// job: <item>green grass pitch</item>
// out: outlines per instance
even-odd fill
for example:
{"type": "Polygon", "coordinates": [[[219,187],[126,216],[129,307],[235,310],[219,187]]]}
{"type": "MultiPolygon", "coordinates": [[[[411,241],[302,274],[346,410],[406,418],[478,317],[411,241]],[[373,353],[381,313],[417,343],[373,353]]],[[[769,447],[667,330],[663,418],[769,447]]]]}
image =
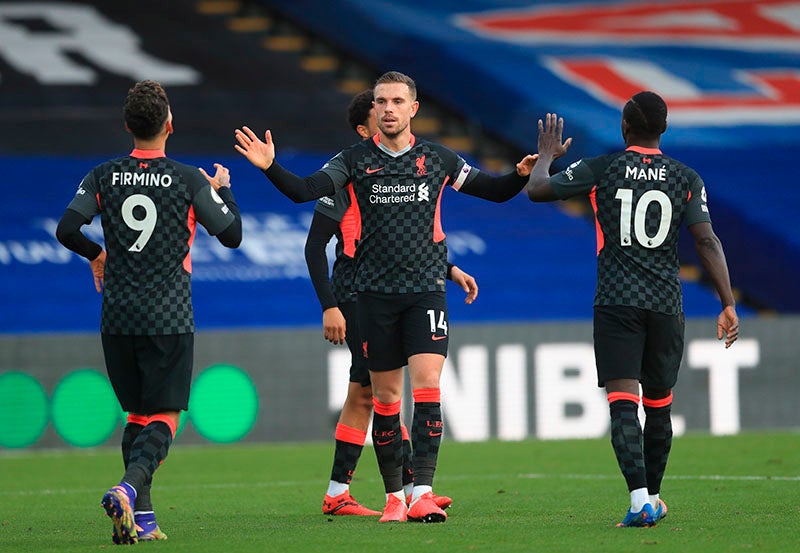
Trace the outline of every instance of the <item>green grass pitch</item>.
{"type": "MultiPolygon", "coordinates": [[[[375,552],[390,548],[396,551],[480,551],[704,553],[800,551],[800,434],[787,432],[717,437],[692,434],[675,439],[662,493],[670,515],[654,529],[614,529],[628,507],[628,495],[608,440],[493,442],[472,444],[443,442],[435,490],[455,499],[446,524],[378,523],[376,518],[327,517],[320,510],[332,459],[332,443],[207,446],[182,446],[179,438],[157,474],[153,497],[161,528],[170,536],[168,541],[139,544],[135,547],[162,552],[375,552]]],[[[111,525],[99,504],[102,494],[121,477],[122,467],[117,449],[0,453],[0,552],[97,552],[115,548],[110,539],[111,525]]],[[[381,510],[384,498],[372,447],[366,447],[350,490],[364,505],[381,510]]]]}

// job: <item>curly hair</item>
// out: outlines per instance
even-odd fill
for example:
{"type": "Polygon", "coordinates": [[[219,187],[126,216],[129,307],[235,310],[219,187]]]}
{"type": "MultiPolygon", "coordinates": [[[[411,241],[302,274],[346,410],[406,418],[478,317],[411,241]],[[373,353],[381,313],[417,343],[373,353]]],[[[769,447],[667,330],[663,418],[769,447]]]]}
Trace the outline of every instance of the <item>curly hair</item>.
{"type": "Polygon", "coordinates": [[[643,91],[634,95],[626,104],[623,109],[623,117],[629,124],[633,132],[645,138],[657,138],[666,130],[667,122],[667,106],[665,102],[658,94],[648,91],[643,91]]]}
{"type": "Polygon", "coordinates": [[[145,140],[153,138],[161,131],[169,115],[169,103],[166,92],[160,83],[150,80],[144,80],[135,84],[128,92],[123,109],[125,123],[134,137],[145,140]]]}
{"type": "Polygon", "coordinates": [[[352,129],[357,130],[358,125],[365,125],[367,123],[374,98],[373,91],[369,89],[361,92],[353,97],[348,107],[347,114],[347,120],[352,129]]]}

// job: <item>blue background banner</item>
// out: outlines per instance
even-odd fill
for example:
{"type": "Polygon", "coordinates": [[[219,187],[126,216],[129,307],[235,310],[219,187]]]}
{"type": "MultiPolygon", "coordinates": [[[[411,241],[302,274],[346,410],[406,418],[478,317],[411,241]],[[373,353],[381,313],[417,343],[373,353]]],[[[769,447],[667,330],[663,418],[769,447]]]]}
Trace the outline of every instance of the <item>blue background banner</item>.
{"type": "MultiPolygon", "coordinates": [[[[463,303],[464,292],[451,283],[448,290],[451,321],[584,320],[591,317],[595,272],[595,241],[593,225],[582,217],[568,216],[555,205],[533,205],[522,193],[506,204],[493,204],[446,189],[442,204],[442,217],[452,261],[477,278],[480,289],[478,300],[470,307],[463,303]]],[[[243,241],[239,250],[225,249],[199,227],[192,251],[195,313],[198,328],[284,327],[321,324],[321,312],[308,277],[303,250],[314,203],[296,205],[276,191],[266,178],[243,158],[224,159],[180,158],[210,171],[215,160],[231,168],[233,189],[243,216],[243,241]]],[[[83,176],[102,159],[19,158],[2,160],[8,182],[16,184],[1,208],[0,226],[0,333],[93,331],[99,328],[100,295],[95,292],[87,261],[63,248],[54,237],[55,227],[83,176]]],[[[685,283],[688,316],[716,316],[720,304],[708,290],[695,283],[685,283]]],[[[278,154],[283,165],[303,176],[319,168],[328,159],[314,155],[278,154]]],[[[98,242],[103,238],[98,217],[84,232],[98,242]]]]}
{"type": "MultiPolygon", "coordinates": [[[[411,0],[317,2],[312,0],[260,0],[261,5],[370,67],[377,74],[396,68],[416,78],[421,102],[445,106],[520,153],[536,151],[536,121],[550,111],[564,116],[573,145],[563,163],[621,148],[620,109],[631,92],[648,87],[662,94],[670,106],[669,128],[662,143],[664,151],[694,167],[705,178],[714,227],[725,246],[732,282],[750,303],[739,303],[740,314],[748,315],[747,304],[788,314],[800,312],[800,295],[792,277],[800,271],[800,241],[793,225],[800,194],[792,169],[800,139],[800,12],[779,0],[626,2],[446,0],[424,4],[411,0]]],[[[144,0],[135,4],[95,2],[0,4],[0,23],[32,43],[50,45],[60,55],[33,64],[42,51],[30,48],[27,56],[8,54],[24,43],[7,44],[0,54],[3,135],[0,145],[7,194],[0,208],[0,333],[81,331],[99,328],[100,298],[94,291],[87,263],[61,247],[54,238],[55,225],[84,174],[104,159],[126,153],[131,138],[123,130],[119,111],[126,89],[141,76],[125,72],[145,66],[151,78],[159,67],[175,108],[176,132],[167,149],[177,159],[209,168],[215,160],[230,166],[244,219],[244,240],[240,250],[228,251],[200,230],[193,249],[195,306],[198,328],[318,326],[321,316],[305,267],[302,249],[314,204],[295,205],[275,191],[261,174],[231,150],[233,128],[247,123],[260,133],[269,127],[275,133],[279,161],[300,175],[310,174],[354,137],[343,121],[349,95],[328,86],[333,79],[301,70],[290,56],[263,51],[257,33],[234,33],[220,27],[218,19],[185,8],[194,3],[144,0]],[[98,28],[115,30],[104,34],[104,58],[88,38],[98,28]],[[80,43],[91,64],[74,61],[65,49],[80,43]],[[137,15],[146,8],[164,16],[145,22],[137,15]],[[136,64],[114,65],[125,53],[136,64]],[[77,15],[86,5],[90,26],[77,15]],[[25,20],[50,22],[29,28],[25,20]]],[[[447,191],[441,207],[452,261],[477,278],[482,291],[474,306],[463,305],[463,292],[449,285],[451,319],[467,321],[585,320],[591,316],[595,271],[595,233],[590,219],[563,211],[561,204],[533,205],[522,195],[500,206],[447,191]]],[[[688,316],[716,316],[720,305],[708,287],[687,281],[685,305],[688,316]]],[[[683,237],[680,256],[687,266],[698,263],[691,243],[683,237]]],[[[87,232],[100,239],[98,221],[87,232]]]]}

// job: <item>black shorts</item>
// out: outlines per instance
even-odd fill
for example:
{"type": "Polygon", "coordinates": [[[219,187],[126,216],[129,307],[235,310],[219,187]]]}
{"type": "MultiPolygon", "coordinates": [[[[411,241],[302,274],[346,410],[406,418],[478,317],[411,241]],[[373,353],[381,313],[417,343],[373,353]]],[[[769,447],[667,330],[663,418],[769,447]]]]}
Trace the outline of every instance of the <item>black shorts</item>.
{"type": "Polygon", "coordinates": [[[151,415],[159,412],[187,410],[192,376],[194,333],[183,334],[142,336],[102,334],[102,341],[107,371],[110,381],[123,410],[142,415],[151,415]]]}
{"type": "Polygon", "coordinates": [[[598,378],[598,386],[603,387],[606,381],[625,378],[639,380],[645,387],[661,390],[672,389],[676,383],[684,348],[685,319],[683,314],[669,315],[627,306],[595,306],[594,311],[594,346],[598,378]]]}
{"type": "Polygon", "coordinates": [[[431,292],[387,295],[368,292],[359,292],[357,301],[359,322],[363,338],[362,353],[366,358],[369,371],[385,371],[401,368],[406,365],[410,356],[423,353],[432,353],[446,356],[448,347],[448,319],[445,292],[431,292]]]}
{"type": "Polygon", "coordinates": [[[345,319],[346,325],[346,343],[351,353],[350,382],[360,383],[363,388],[371,385],[369,370],[365,359],[363,355],[363,341],[361,336],[358,318],[356,301],[343,303],[338,306],[345,319]]]}

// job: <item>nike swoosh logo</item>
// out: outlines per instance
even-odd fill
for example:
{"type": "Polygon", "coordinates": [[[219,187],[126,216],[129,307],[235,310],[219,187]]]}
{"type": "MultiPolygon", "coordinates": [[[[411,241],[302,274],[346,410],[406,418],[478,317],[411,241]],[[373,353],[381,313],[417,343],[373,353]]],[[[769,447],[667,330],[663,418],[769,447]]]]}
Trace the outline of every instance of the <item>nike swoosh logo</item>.
{"type": "Polygon", "coordinates": [[[390,440],[382,442],[383,441],[376,441],[375,444],[379,446],[385,446],[393,442],[393,441],[391,438],[390,440]]]}
{"type": "Polygon", "coordinates": [[[440,336],[432,335],[432,340],[437,341],[447,338],[447,336],[440,336]]]}
{"type": "Polygon", "coordinates": [[[384,167],[380,167],[375,169],[372,169],[369,167],[366,168],[366,173],[368,174],[372,174],[380,171],[384,169],[384,167]]]}
{"type": "Polygon", "coordinates": [[[436,432],[429,432],[429,436],[432,437],[437,437],[442,435],[442,432],[434,433],[436,432]]]}

